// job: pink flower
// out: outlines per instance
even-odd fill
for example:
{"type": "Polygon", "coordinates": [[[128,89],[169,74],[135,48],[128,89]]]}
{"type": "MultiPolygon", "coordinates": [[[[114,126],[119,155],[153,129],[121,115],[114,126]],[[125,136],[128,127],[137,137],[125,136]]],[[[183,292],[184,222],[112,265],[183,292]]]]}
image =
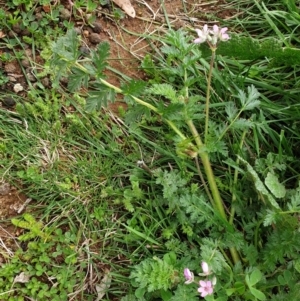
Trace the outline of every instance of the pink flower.
{"type": "Polygon", "coordinates": [[[224,41],[228,41],[230,39],[228,34],[226,33],[228,29],[227,27],[221,28],[216,25],[214,25],[212,30],[211,33],[213,35],[212,38],[212,44],[214,45],[219,41],[217,40],[224,41]]]}
{"type": "Polygon", "coordinates": [[[210,39],[208,27],[208,25],[206,24],[204,25],[202,30],[199,29],[195,29],[196,33],[197,32],[198,36],[199,37],[195,39],[194,42],[196,44],[204,43],[207,39],[210,39]]]}
{"type": "Polygon", "coordinates": [[[185,284],[189,284],[193,282],[194,280],[194,274],[187,268],[184,269],[184,274],[185,280],[186,278],[185,284]]]}
{"type": "Polygon", "coordinates": [[[211,46],[215,46],[218,42],[219,41],[228,41],[230,38],[228,34],[226,33],[228,29],[227,27],[222,28],[216,25],[214,25],[212,30],[209,30],[207,24],[205,24],[202,30],[198,29],[195,29],[196,33],[197,31],[198,37],[194,41],[195,44],[198,44],[203,43],[207,41],[211,46]]]}
{"type": "Polygon", "coordinates": [[[198,291],[201,295],[201,297],[206,297],[204,296],[211,295],[213,293],[213,289],[212,282],[210,281],[203,281],[201,279],[199,283],[200,287],[199,286],[198,291]]]}

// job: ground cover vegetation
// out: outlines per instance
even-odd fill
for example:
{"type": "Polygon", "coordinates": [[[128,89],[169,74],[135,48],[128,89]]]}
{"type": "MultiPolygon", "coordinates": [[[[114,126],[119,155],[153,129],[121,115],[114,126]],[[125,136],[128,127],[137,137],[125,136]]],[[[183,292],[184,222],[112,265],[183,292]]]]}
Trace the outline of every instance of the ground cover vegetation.
{"type": "MultiPolygon", "coordinates": [[[[0,119],[0,179],[16,187],[32,200],[24,213],[2,221],[2,227],[14,226],[21,232],[13,239],[14,245],[9,247],[1,238],[0,300],[119,300],[124,301],[147,300],[279,300],[300,300],[300,240],[299,223],[300,201],[299,168],[299,143],[300,41],[297,33],[300,23],[300,6],[294,1],[227,1],[225,7],[236,12],[233,17],[225,20],[212,16],[196,28],[192,17],[188,27],[175,29],[167,21],[167,30],[143,36],[149,43],[149,52],[141,59],[140,66],[147,76],[139,81],[119,72],[121,85],[110,82],[110,43],[103,42],[87,52],[82,47],[82,38],[69,22],[56,23],[64,6],[54,5],[40,12],[39,21],[32,14],[34,7],[51,5],[50,1],[7,1],[5,10],[0,9],[2,34],[8,34],[0,40],[3,48],[11,51],[1,52],[1,61],[17,60],[24,68],[25,43],[42,56],[43,62],[37,70],[35,85],[28,79],[26,96],[14,96],[17,104],[11,109],[8,99],[13,93],[1,91],[2,105],[0,119]],[[109,111],[109,105],[120,98],[128,105],[120,109],[117,115],[109,111]],[[27,28],[28,32],[20,38],[9,33],[17,23],[20,30],[27,28]],[[44,76],[51,78],[51,87],[45,87],[44,76]]],[[[93,12],[95,1],[74,1],[74,12],[93,12]]],[[[123,15],[117,10],[110,15],[116,23],[123,15]]],[[[0,77],[3,86],[11,80],[3,71],[0,77]]]]}

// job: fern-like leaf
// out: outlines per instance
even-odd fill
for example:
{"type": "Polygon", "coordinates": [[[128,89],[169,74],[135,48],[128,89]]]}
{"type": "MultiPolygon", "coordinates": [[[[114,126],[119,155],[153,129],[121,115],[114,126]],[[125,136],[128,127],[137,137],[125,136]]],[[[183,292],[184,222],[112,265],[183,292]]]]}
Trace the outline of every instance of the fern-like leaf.
{"type": "Polygon", "coordinates": [[[96,69],[96,74],[98,78],[104,78],[103,72],[107,66],[108,65],[107,60],[109,56],[110,48],[110,47],[109,43],[105,42],[103,42],[98,45],[97,49],[93,50],[91,54],[93,63],[96,69]]]}
{"type": "Polygon", "coordinates": [[[155,84],[147,90],[148,93],[156,95],[163,96],[172,102],[176,103],[178,100],[177,94],[172,85],[164,83],[162,84],[155,84]]]}
{"type": "Polygon", "coordinates": [[[107,106],[109,102],[114,102],[115,96],[115,91],[103,85],[99,84],[97,84],[96,86],[95,84],[96,90],[92,91],[89,92],[89,95],[86,101],[86,110],[90,112],[95,110],[99,110],[102,106],[106,107],[107,106]]]}

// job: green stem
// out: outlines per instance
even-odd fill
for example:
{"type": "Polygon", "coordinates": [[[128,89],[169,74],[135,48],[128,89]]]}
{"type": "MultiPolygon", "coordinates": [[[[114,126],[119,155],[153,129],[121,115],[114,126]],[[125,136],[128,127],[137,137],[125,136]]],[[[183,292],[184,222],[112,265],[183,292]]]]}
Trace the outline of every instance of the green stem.
{"type": "Polygon", "coordinates": [[[207,87],[206,98],[205,115],[206,115],[205,120],[205,133],[204,137],[205,141],[205,145],[207,143],[208,133],[209,114],[210,97],[211,83],[213,68],[216,52],[216,48],[212,47],[211,46],[212,54],[210,64],[209,72],[208,74],[207,87]]]}
{"type": "Polygon", "coordinates": [[[212,196],[208,187],[204,179],[202,172],[200,168],[198,157],[196,155],[195,160],[196,166],[199,176],[204,187],[206,193],[212,205],[213,203],[214,205],[214,202],[212,196]]]}
{"type": "MultiPolygon", "coordinates": [[[[199,153],[205,172],[212,195],[213,199],[210,198],[214,207],[218,212],[225,222],[227,222],[227,218],[222,200],[215,179],[208,155],[204,148],[204,144],[203,144],[199,134],[192,120],[187,118],[186,122],[192,134],[198,148],[199,153]]],[[[210,64],[209,77],[209,81],[206,102],[206,129],[208,132],[208,125],[209,115],[208,117],[209,109],[209,103],[210,93],[209,93],[211,81],[213,67],[213,63],[215,58],[215,48],[213,51],[212,59],[210,64]]],[[[240,261],[240,257],[235,247],[229,248],[232,259],[235,265],[240,261]]],[[[187,101],[189,96],[188,93],[188,87],[185,87],[185,96],[187,101]]],[[[185,69],[185,81],[187,78],[187,73],[185,69]]],[[[207,137],[207,134],[204,136],[207,137]]]]}

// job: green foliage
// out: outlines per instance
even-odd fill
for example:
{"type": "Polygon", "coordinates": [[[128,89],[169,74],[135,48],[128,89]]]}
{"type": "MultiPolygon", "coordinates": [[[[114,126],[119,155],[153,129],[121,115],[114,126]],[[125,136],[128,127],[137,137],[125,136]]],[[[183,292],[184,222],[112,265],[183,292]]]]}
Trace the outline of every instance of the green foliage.
{"type": "Polygon", "coordinates": [[[145,201],[144,198],[144,194],[139,185],[138,179],[134,176],[131,176],[130,178],[131,188],[125,189],[124,190],[123,194],[124,198],[122,200],[127,211],[134,212],[138,201],[145,201]]]}
{"type": "Polygon", "coordinates": [[[267,199],[274,208],[278,209],[280,208],[277,202],[276,201],[267,189],[263,183],[260,179],[258,175],[251,165],[243,159],[239,157],[240,161],[244,163],[246,166],[248,171],[251,175],[255,184],[255,187],[258,191],[260,193],[267,198],[267,199]]]}
{"type": "Polygon", "coordinates": [[[38,237],[44,240],[46,240],[50,238],[48,233],[46,233],[50,231],[46,229],[43,229],[43,225],[41,222],[37,222],[35,218],[30,214],[26,212],[23,216],[23,220],[14,218],[11,220],[12,224],[20,228],[25,229],[30,231],[26,233],[19,236],[19,240],[23,241],[27,241],[38,237]]]}
{"type": "Polygon", "coordinates": [[[173,296],[168,300],[173,301],[195,301],[199,300],[199,297],[197,291],[194,286],[180,285],[178,285],[176,290],[173,296]]]}
{"type": "MultiPolygon", "coordinates": [[[[122,286],[129,269],[118,262],[124,259],[133,265],[130,280],[135,292],[120,299],[124,301],[147,300],[199,300],[196,283],[185,285],[182,274],[184,268],[189,267],[195,273],[195,282],[217,278],[213,296],[207,296],[206,300],[299,300],[299,231],[300,193],[298,173],[299,139],[298,77],[299,39],[295,33],[299,25],[299,12],[294,2],[285,0],[273,5],[286,11],[272,11],[272,0],[266,4],[255,1],[248,7],[253,15],[253,6],[260,14],[258,20],[240,22],[246,27],[253,23],[256,38],[232,33],[229,41],[218,45],[216,62],[210,65],[204,58],[211,54],[206,47],[193,44],[193,38],[184,30],[172,30],[160,37],[161,47],[143,59],[142,66],[150,78],[147,82],[130,80],[117,87],[105,80],[104,71],[108,67],[109,43],[102,43],[83,58],[80,49],[80,38],[73,29],[52,44],[50,51],[48,38],[60,32],[45,28],[58,20],[58,10],[54,9],[51,16],[44,16],[39,24],[32,13],[17,12],[7,15],[7,21],[0,21],[6,29],[16,24],[29,30],[31,36],[24,36],[21,41],[35,45],[45,45],[43,56],[51,61],[36,78],[51,73],[56,87],[51,91],[29,89],[29,100],[16,106],[17,115],[1,115],[1,165],[4,175],[15,177],[14,181],[36,192],[35,199],[50,202],[51,217],[61,210],[73,225],[80,222],[80,231],[84,231],[84,247],[78,248],[80,233],[56,231],[28,214],[11,222],[26,231],[18,238],[27,244],[25,250],[19,249],[0,271],[0,289],[3,293],[3,300],[68,300],[68,295],[83,287],[81,282],[93,268],[93,258],[97,255],[106,266],[118,254],[117,271],[122,270],[122,286]],[[119,120],[99,113],[100,108],[115,100],[117,93],[122,94],[129,107],[125,118],[129,127],[119,120]],[[226,217],[221,215],[215,202],[214,190],[209,186],[211,177],[215,178],[226,217]],[[67,94],[61,96],[56,93],[61,77],[68,77],[67,94]],[[151,167],[143,169],[135,166],[135,162],[144,155],[151,167]],[[200,266],[201,261],[208,262],[210,275],[203,275],[200,266]],[[206,105],[206,93],[212,83],[210,102],[206,105]],[[234,262],[232,254],[234,248],[242,260],[234,262]],[[214,66],[211,83],[207,82],[210,66],[214,66]],[[267,36],[262,34],[261,24],[268,24],[267,36]],[[17,142],[26,140],[26,146],[19,147],[17,142]],[[91,114],[85,114],[82,109],[83,105],[91,114]],[[48,156],[51,150],[58,156],[48,156]],[[209,160],[212,171],[205,164],[209,160]],[[204,114],[210,110],[208,120],[204,114]],[[97,236],[104,231],[103,239],[97,236]],[[38,135],[31,129],[38,129],[38,135]]],[[[95,2],[76,0],[73,7],[74,14],[83,6],[88,13],[95,9],[95,2]]],[[[15,0],[5,5],[22,5],[29,10],[33,3],[15,0]]],[[[115,20],[124,16],[116,8],[113,12],[115,20]]],[[[10,39],[9,47],[19,44],[15,39],[10,39]]],[[[10,56],[1,54],[2,61],[10,61],[10,56]]],[[[6,12],[1,9],[0,16],[4,19],[6,12]]]]}
{"type": "Polygon", "coordinates": [[[158,258],[150,259],[150,258],[141,262],[141,264],[135,266],[130,276],[131,279],[133,279],[133,285],[139,287],[135,294],[137,298],[141,298],[147,292],[151,292],[162,289],[166,291],[172,288],[179,280],[178,276],[178,272],[174,266],[175,262],[172,265],[167,258],[167,253],[163,259],[158,258]]]}
{"type": "MultiPolygon", "coordinates": [[[[231,38],[228,42],[220,44],[218,47],[218,52],[220,55],[224,55],[235,58],[241,60],[255,60],[265,58],[273,59],[275,64],[291,66],[299,65],[300,61],[300,51],[298,48],[288,47],[283,47],[281,41],[275,38],[264,38],[263,40],[250,37],[247,37],[235,34],[231,34],[231,38]]],[[[208,55],[209,50],[204,48],[203,52],[208,55]]]]}
{"type": "Polygon", "coordinates": [[[33,216],[29,214],[24,214],[24,221],[15,219],[11,222],[15,225],[29,231],[25,234],[19,237],[23,243],[23,249],[18,249],[14,254],[10,261],[2,265],[0,272],[0,280],[1,300],[26,300],[24,298],[32,298],[36,299],[61,301],[62,300],[68,300],[68,294],[75,292],[85,274],[84,269],[88,266],[84,263],[77,265],[79,254],[70,246],[75,243],[76,237],[71,237],[69,231],[63,234],[60,228],[50,235],[49,234],[50,229],[42,228],[41,223],[37,223],[33,216]],[[49,281],[57,283],[55,285],[49,285],[49,281]]]}
{"type": "Polygon", "coordinates": [[[278,177],[274,174],[269,172],[267,175],[267,177],[265,179],[265,184],[272,193],[276,198],[282,198],[285,196],[286,192],[286,190],[283,184],[279,183],[278,177]]]}
{"type": "Polygon", "coordinates": [[[165,97],[169,100],[174,103],[178,102],[178,98],[177,94],[172,85],[168,84],[154,84],[148,90],[149,93],[156,95],[164,96],[165,97]]]}

